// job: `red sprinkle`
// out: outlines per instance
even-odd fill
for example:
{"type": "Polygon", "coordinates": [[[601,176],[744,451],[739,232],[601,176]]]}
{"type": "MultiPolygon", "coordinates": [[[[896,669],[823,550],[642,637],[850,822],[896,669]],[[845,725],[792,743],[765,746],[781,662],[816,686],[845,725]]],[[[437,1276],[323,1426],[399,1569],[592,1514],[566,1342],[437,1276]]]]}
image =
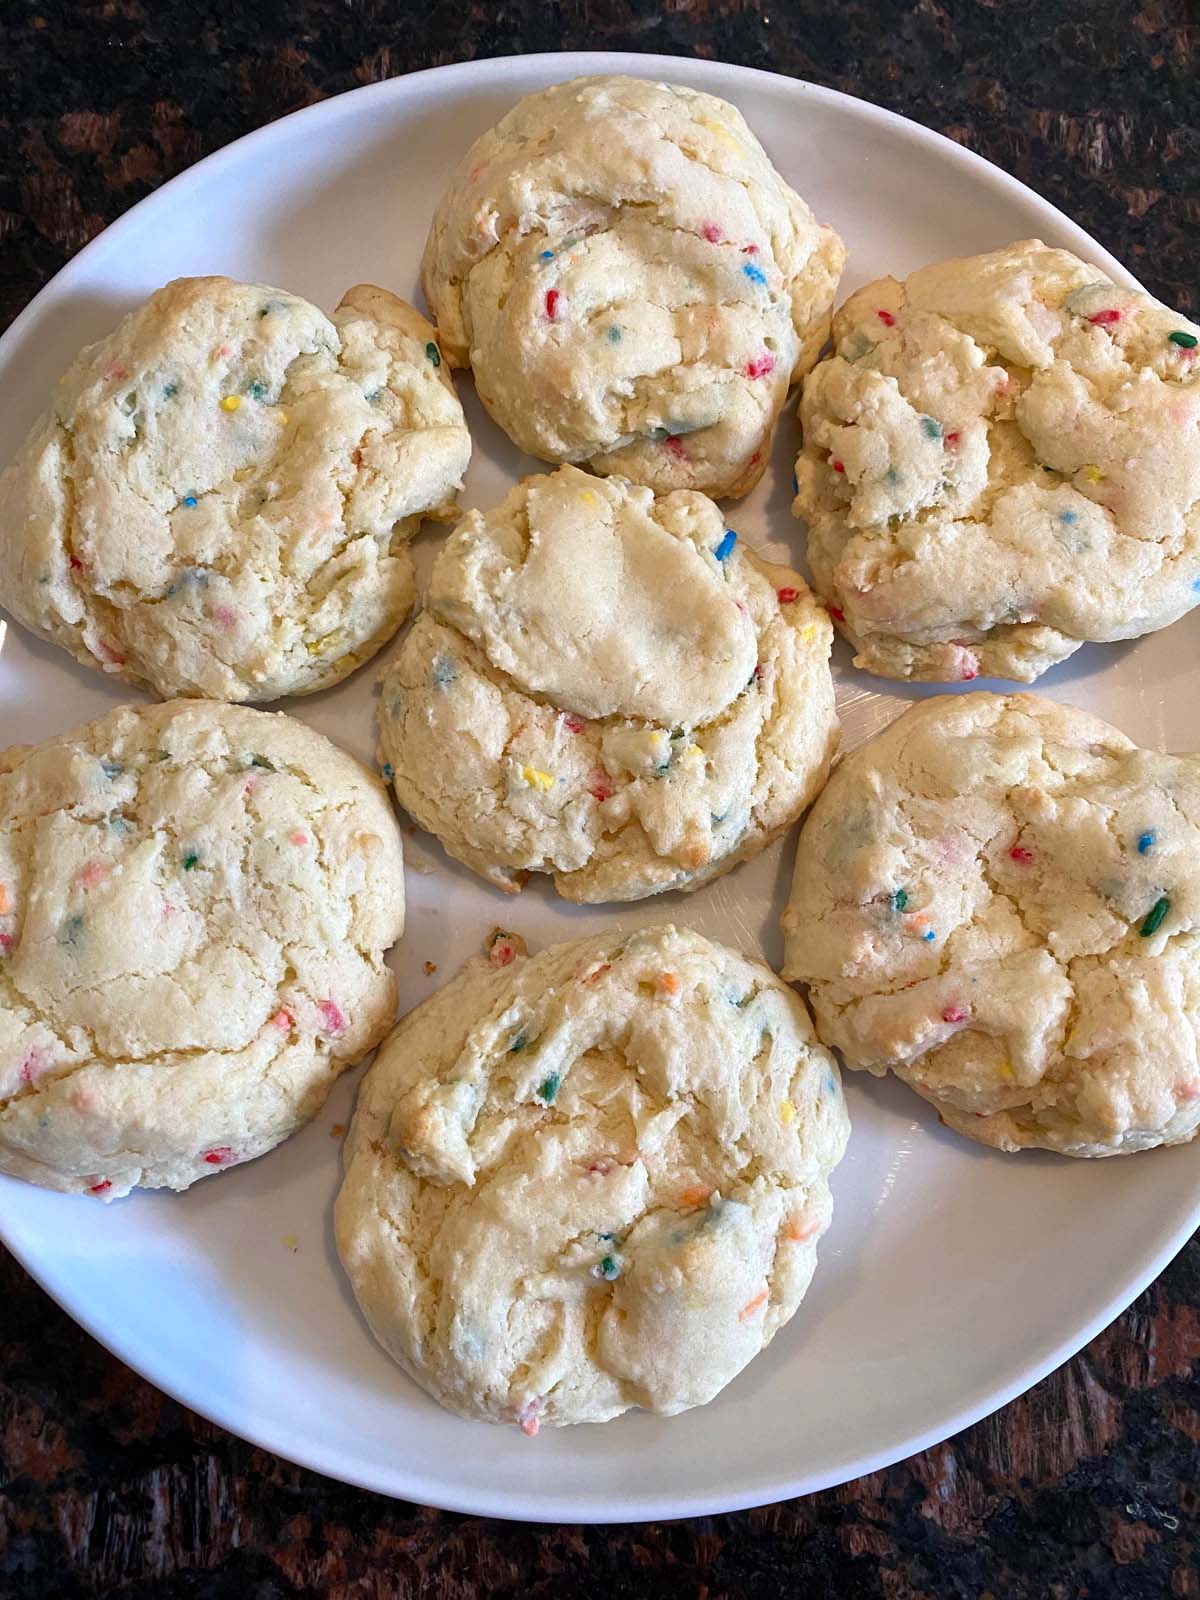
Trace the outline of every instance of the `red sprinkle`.
{"type": "Polygon", "coordinates": [[[682,440],[677,436],[668,436],[664,441],[664,447],[676,460],[686,461],[690,459],[682,440]]]}
{"type": "Polygon", "coordinates": [[[757,465],[761,458],[761,451],[756,450],[750,458],[749,465],[757,465]]]}
{"type": "Polygon", "coordinates": [[[1027,848],[1019,845],[1014,845],[1009,851],[1010,858],[1023,865],[1028,864],[1033,861],[1033,852],[1027,848]]]}
{"type": "Polygon", "coordinates": [[[7,951],[11,949],[14,943],[14,939],[12,935],[7,933],[0,933],[0,951],[7,951]]]}
{"type": "Polygon", "coordinates": [[[831,605],[828,608],[830,614],[837,622],[845,622],[845,615],[843,610],[839,607],[831,605]]]}
{"type": "Polygon", "coordinates": [[[949,448],[956,448],[960,441],[961,434],[958,430],[945,433],[943,439],[944,447],[949,448]]]}
{"type": "Polygon", "coordinates": [[[127,658],[104,640],[98,642],[97,648],[102,659],[117,666],[122,666],[126,664],[127,658]]]}
{"type": "Polygon", "coordinates": [[[545,310],[547,318],[552,322],[556,320],[557,308],[560,298],[560,292],[556,289],[549,289],[545,297],[545,310]]]}
{"type": "Polygon", "coordinates": [[[589,776],[588,791],[600,804],[611,798],[616,791],[616,787],[606,770],[598,766],[593,768],[589,776]]]}
{"type": "Polygon", "coordinates": [[[90,1187],[88,1192],[97,1195],[107,1192],[112,1186],[111,1180],[102,1180],[102,1181],[90,1187]]]}
{"type": "Polygon", "coordinates": [[[578,735],[584,731],[584,724],[581,720],[569,713],[563,712],[561,718],[564,726],[570,733],[578,735]]]}
{"type": "Polygon", "coordinates": [[[969,1008],[950,1006],[944,1009],[941,1014],[943,1021],[949,1024],[956,1024],[966,1021],[970,1015],[969,1008]]]}
{"type": "Polygon", "coordinates": [[[1119,309],[1111,308],[1097,312],[1086,319],[1091,325],[1106,326],[1114,324],[1121,320],[1122,313],[1119,309]]]}
{"type": "Polygon", "coordinates": [[[747,378],[756,379],[769,375],[775,368],[775,358],[769,351],[748,362],[745,370],[747,378]]]}
{"type": "Polygon", "coordinates": [[[890,327],[894,326],[895,322],[895,318],[893,314],[884,309],[878,309],[877,314],[878,318],[885,326],[890,327]]]}
{"type": "Polygon", "coordinates": [[[325,1026],[332,1034],[340,1034],[344,1032],[346,1027],[346,1020],[342,1012],[334,1001],[328,999],[318,1002],[318,1010],[325,1026]]]}
{"type": "Polygon", "coordinates": [[[792,586],[785,586],[777,590],[777,598],[781,604],[788,604],[793,602],[799,598],[800,592],[798,589],[792,586]]]}
{"type": "Polygon", "coordinates": [[[753,255],[758,254],[758,245],[751,243],[742,247],[742,253],[753,255]]]}
{"type": "Polygon", "coordinates": [[[308,836],[303,830],[295,830],[290,837],[293,844],[298,847],[307,845],[309,841],[308,836]]]}
{"type": "Polygon", "coordinates": [[[488,957],[490,965],[498,969],[506,967],[514,960],[516,952],[512,942],[506,938],[499,938],[492,945],[488,957]]]}
{"type": "Polygon", "coordinates": [[[723,241],[724,236],[721,228],[715,222],[705,222],[702,226],[702,234],[706,241],[713,243],[719,243],[723,241]]]}
{"type": "Polygon", "coordinates": [[[843,462],[839,459],[834,459],[831,464],[834,471],[839,474],[845,474],[845,467],[843,462]]]}
{"type": "Polygon", "coordinates": [[[82,570],[83,564],[73,553],[69,557],[69,563],[71,570],[82,570]]]}
{"type": "Polygon", "coordinates": [[[203,1159],[205,1163],[216,1166],[221,1166],[229,1163],[232,1159],[232,1151],[230,1147],[217,1147],[205,1153],[203,1159]]]}

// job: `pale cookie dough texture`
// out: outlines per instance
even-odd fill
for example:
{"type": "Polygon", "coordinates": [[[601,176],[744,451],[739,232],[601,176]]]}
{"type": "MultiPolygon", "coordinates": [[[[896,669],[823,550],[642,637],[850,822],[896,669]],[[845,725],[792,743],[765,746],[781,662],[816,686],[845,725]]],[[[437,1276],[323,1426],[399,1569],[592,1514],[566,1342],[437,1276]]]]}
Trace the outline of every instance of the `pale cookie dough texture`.
{"type": "Polygon", "coordinates": [[[801,833],[785,926],[785,975],[808,984],[821,1039],[841,1050],[846,1064],[881,1076],[889,1069],[929,1101],[956,1132],[1005,1151],[1035,1146],[1078,1157],[1114,1155],[1192,1140],[1200,1123],[1200,758],[1146,752],[1093,715],[1034,696],[975,694],[924,701],[840,764],[801,833]]]}
{"type": "Polygon", "coordinates": [[[649,489],[567,468],[525,480],[494,511],[469,513],[438,554],[424,610],[381,677],[380,756],[402,806],[454,856],[504,890],[517,891],[530,872],[551,872],[561,895],[576,901],[630,900],[668,889],[691,889],[756,853],[794,821],[825,781],[838,738],[829,657],[833,627],[798,575],[745,552],[713,502],[690,490],[656,497],[649,489]]]}
{"type": "Polygon", "coordinates": [[[315,732],[285,716],[200,701],[125,708],[38,746],[0,752],[0,1170],[48,1188],[115,1199],[135,1186],[177,1189],[272,1148],[317,1113],[336,1077],[375,1045],[395,1020],[395,985],[382,957],[403,931],[402,845],[386,792],[373,776],[315,732]]]}
{"type": "Polygon", "coordinates": [[[110,336],[84,350],[60,381],[51,406],[0,481],[0,601],[20,622],[89,665],[158,693],[243,702],[311,692],[338,682],[390,638],[412,607],[416,588],[407,544],[424,514],[450,519],[471,449],[464,419],[430,325],[404,301],[369,285],[350,289],[332,316],[279,289],[214,277],[174,280],[124,319],[110,336]]]}
{"type": "Polygon", "coordinates": [[[841,241],[780,177],[737,109],[722,100],[686,88],[625,77],[596,77],[565,82],[525,98],[469,148],[436,210],[423,261],[423,287],[449,360],[472,368],[482,403],[519,448],[548,461],[588,463],[596,473],[622,475],[658,489],[692,488],[720,496],[745,494],[761,476],[789,385],[810,368],[828,334],[831,308],[845,255],[841,241]]]}
{"type": "Polygon", "coordinates": [[[524,1427],[606,1420],[636,1406],[668,1416],[713,1399],[796,1312],[816,1266],[816,1245],[833,1214],[828,1177],[843,1153],[850,1128],[836,1066],[814,1037],[804,1003],[767,969],[684,929],[667,926],[557,945],[532,958],[513,961],[508,941],[493,944],[492,963],[478,957],[393,1032],[360,1090],[334,1216],[338,1250],[371,1330],[389,1354],[442,1405],[463,1416],[524,1427]]]}
{"type": "Polygon", "coordinates": [[[1119,287],[1086,262],[1033,240],[869,284],[851,297],[834,318],[834,351],[805,382],[800,411],[803,431],[794,509],[808,524],[808,554],[814,582],[856,650],[855,664],[886,677],[959,681],[982,674],[1031,681],[1086,642],[1130,639],[1168,626],[1200,600],[1200,329],[1144,294],[1119,287]]]}

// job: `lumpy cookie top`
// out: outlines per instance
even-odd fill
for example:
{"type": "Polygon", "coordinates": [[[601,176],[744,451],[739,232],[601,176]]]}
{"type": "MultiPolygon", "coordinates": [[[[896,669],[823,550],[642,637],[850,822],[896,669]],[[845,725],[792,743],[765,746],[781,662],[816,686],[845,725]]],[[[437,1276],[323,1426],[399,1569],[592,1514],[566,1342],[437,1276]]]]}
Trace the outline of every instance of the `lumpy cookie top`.
{"type": "Polygon", "coordinates": [[[274,288],[214,277],[175,280],[124,319],[110,336],[84,350],[59,383],[52,406],[0,481],[0,600],[26,625],[85,663],[158,692],[244,702],[313,691],[337,682],[389,638],[412,606],[415,590],[407,542],[424,514],[449,516],[471,451],[463,416],[429,323],[403,301],[369,285],[350,289],[330,319],[307,301],[274,288]]]}
{"type": "Polygon", "coordinates": [[[1119,287],[1079,258],[1034,240],[870,284],[851,297],[834,318],[835,351],[806,380],[801,406],[804,442],[797,464],[796,512],[809,524],[808,554],[815,582],[857,650],[856,664],[888,677],[958,680],[989,674],[1029,681],[1086,642],[1131,638],[1169,625],[1200,599],[1200,330],[1145,294],[1119,287]]]}
{"type": "Polygon", "coordinates": [[[270,1149],[316,1112],[337,1074],[372,1048],[394,1019],[395,989],[382,956],[402,932],[404,904],[401,837],[379,781],[317,733],[285,716],[200,701],[125,708],[39,746],[0,753],[0,1169],[48,1187],[115,1198],[137,1185],[176,1188],[270,1149]]]}
{"type": "Polygon", "coordinates": [[[406,1019],[384,1045],[360,1092],[334,1218],[338,1250],[372,1331],[392,1356],[445,1406],[465,1416],[537,1427],[608,1419],[636,1405],[668,1415],[712,1399],[795,1313],[815,1268],[817,1239],[831,1220],[828,1176],[844,1151],[849,1125],[835,1065],[814,1037],[802,1001],[765,968],[686,930],[665,926],[620,939],[611,935],[564,944],[524,961],[506,936],[406,1019]]]}
{"type": "Polygon", "coordinates": [[[586,462],[599,473],[617,473],[660,490],[687,487],[723,495],[743,494],[758,480],[789,383],[811,366],[824,339],[845,249],[778,174],[739,112],[721,99],[681,87],[621,76],[568,81],[527,97],[470,147],[438,207],[425,252],[422,282],[447,354],[456,365],[471,365],[483,403],[520,448],[548,460],[586,462]]]}
{"type": "Polygon", "coordinates": [[[808,983],[821,1037],[841,1050],[847,1065],[882,1074],[889,1068],[937,1107],[944,1121],[970,1137],[1008,1151],[1033,1145],[1077,1156],[1109,1155],[1191,1140],[1200,1124],[1200,934],[1200,759],[1140,750],[1115,729],[1084,712],[1037,697],[976,694],[927,700],[841,763],[802,830],[785,924],[787,976],[808,983]]]}
{"type": "Polygon", "coordinates": [[[648,489],[568,468],[524,480],[492,512],[470,512],[437,557],[425,611],[381,676],[381,753],[401,803],[449,852],[503,888],[516,891],[530,871],[553,872],[560,893],[577,900],[631,899],[669,888],[691,888],[756,852],[791,823],[822,785],[836,744],[828,619],[798,575],[746,552],[712,500],[687,490],[656,497],[648,489]]]}

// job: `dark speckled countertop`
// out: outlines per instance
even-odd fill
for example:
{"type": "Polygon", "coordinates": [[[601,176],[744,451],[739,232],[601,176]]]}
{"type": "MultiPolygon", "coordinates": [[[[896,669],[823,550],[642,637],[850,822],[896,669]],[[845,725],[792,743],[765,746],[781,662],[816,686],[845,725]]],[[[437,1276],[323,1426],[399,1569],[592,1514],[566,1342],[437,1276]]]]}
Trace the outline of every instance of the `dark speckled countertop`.
{"type": "MultiPolygon", "coordinates": [[[[0,1255],[0,1596],[5,1600],[280,1600],[574,1596],[730,1600],[745,1596],[859,1597],[1200,1597],[1200,1246],[1195,1239],[1149,1291],[1073,1361],[994,1417],[902,1465],[818,1495],[741,1514],[631,1528],[535,1527],[439,1513],[346,1488],[251,1447],[164,1398],[74,1326],[7,1256],[0,1255]]],[[[1189,1],[843,0],[841,4],[583,0],[385,4],[378,0],[193,0],[8,0],[0,12],[0,320],[5,324],[78,248],[148,192],[207,152],[301,105],[387,76],[472,57],[566,48],[631,49],[721,58],[804,78],[871,99],[946,133],[1033,185],[1095,234],[1157,295],[1194,315],[1200,138],[1195,121],[1200,27],[1189,1]]]]}

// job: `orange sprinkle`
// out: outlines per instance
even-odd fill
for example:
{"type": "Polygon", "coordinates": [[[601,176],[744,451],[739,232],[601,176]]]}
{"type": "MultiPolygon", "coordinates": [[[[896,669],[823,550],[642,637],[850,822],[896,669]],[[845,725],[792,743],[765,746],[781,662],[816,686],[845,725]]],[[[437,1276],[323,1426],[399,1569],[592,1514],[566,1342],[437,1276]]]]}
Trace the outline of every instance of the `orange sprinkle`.
{"type": "Polygon", "coordinates": [[[790,1218],[784,1232],[784,1236],[788,1241],[798,1243],[807,1241],[820,1232],[820,1224],[818,1219],[800,1213],[790,1218]]]}
{"type": "Polygon", "coordinates": [[[0,915],[6,915],[10,913],[11,909],[11,902],[7,886],[0,883],[0,915]]]}
{"type": "Polygon", "coordinates": [[[680,989],[680,983],[678,978],[675,974],[668,972],[660,973],[658,981],[660,988],[667,994],[673,995],[678,993],[680,989]]]}
{"type": "Polygon", "coordinates": [[[591,984],[597,982],[610,968],[610,963],[602,962],[580,974],[579,981],[584,984],[591,984]]]}
{"type": "Polygon", "coordinates": [[[765,1304],[768,1299],[768,1292],[765,1287],[760,1293],[747,1303],[739,1312],[738,1321],[746,1322],[757,1310],[765,1304]]]}
{"type": "Polygon", "coordinates": [[[697,1183],[682,1191],[679,1197],[679,1204],[685,1207],[697,1206],[706,1202],[712,1192],[711,1186],[701,1183],[697,1183]]]}

